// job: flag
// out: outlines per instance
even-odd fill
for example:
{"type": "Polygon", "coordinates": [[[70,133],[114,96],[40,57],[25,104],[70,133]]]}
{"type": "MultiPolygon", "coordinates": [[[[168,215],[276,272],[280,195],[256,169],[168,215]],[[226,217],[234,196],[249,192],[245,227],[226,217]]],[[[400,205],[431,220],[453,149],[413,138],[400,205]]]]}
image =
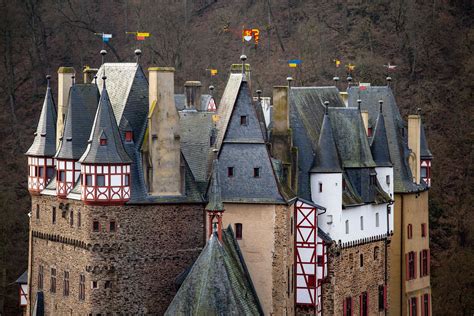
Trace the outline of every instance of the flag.
{"type": "Polygon", "coordinates": [[[346,66],[349,71],[353,71],[355,69],[355,65],[350,63],[346,65],[346,66]]]}
{"type": "Polygon", "coordinates": [[[219,115],[215,114],[213,116],[212,114],[212,119],[214,123],[218,122],[220,118],[219,115]]]}
{"type": "Polygon", "coordinates": [[[395,70],[397,66],[395,65],[393,65],[389,63],[386,65],[383,66],[385,67],[389,70],[395,70]]]}
{"type": "Polygon", "coordinates": [[[335,65],[337,69],[340,65],[341,63],[341,61],[339,59],[334,59],[335,65]]]}
{"type": "Polygon", "coordinates": [[[142,41],[146,38],[150,36],[150,33],[146,32],[137,32],[136,35],[136,40],[142,41]]]}
{"type": "Polygon", "coordinates": [[[244,43],[244,41],[247,41],[248,42],[252,40],[253,36],[252,35],[252,29],[243,29],[242,38],[244,43]]]}
{"type": "Polygon", "coordinates": [[[112,38],[112,34],[108,34],[102,33],[102,38],[103,42],[110,42],[108,41],[112,38]]]}
{"type": "Polygon", "coordinates": [[[260,33],[259,29],[252,29],[252,33],[254,38],[255,44],[258,45],[259,41],[259,33],[260,33]]]}
{"type": "Polygon", "coordinates": [[[302,61],[299,59],[295,59],[291,60],[288,60],[288,66],[291,68],[295,68],[299,66],[297,65],[300,65],[302,61]]]}
{"type": "Polygon", "coordinates": [[[216,69],[210,69],[211,76],[216,76],[218,74],[218,70],[216,69]]]}

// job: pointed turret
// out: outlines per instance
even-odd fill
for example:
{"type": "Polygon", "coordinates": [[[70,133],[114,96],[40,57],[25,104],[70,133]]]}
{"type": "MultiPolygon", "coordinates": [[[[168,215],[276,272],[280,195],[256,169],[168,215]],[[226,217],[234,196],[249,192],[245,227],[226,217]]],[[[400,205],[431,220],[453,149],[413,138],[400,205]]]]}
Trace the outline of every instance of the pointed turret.
{"type": "Polygon", "coordinates": [[[423,123],[422,125],[421,123],[420,132],[420,173],[421,178],[430,188],[431,184],[431,165],[433,156],[428,146],[423,123]]]}
{"type": "Polygon", "coordinates": [[[387,137],[386,132],[385,121],[383,113],[383,102],[379,100],[380,108],[376,123],[375,130],[371,143],[371,150],[373,158],[375,162],[378,167],[392,167],[389,150],[387,137]]]}
{"type": "Polygon", "coordinates": [[[217,220],[217,230],[218,236],[220,241],[222,241],[222,217],[224,210],[224,206],[222,201],[221,190],[219,182],[218,161],[217,156],[214,160],[213,165],[211,180],[210,186],[208,190],[208,199],[209,201],[205,209],[207,210],[209,221],[209,234],[212,234],[213,230],[213,223],[216,218],[217,220]]]}
{"type": "Polygon", "coordinates": [[[56,147],[56,127],[57,115],[50,85],[50,76],[47,76],[47,81],[48,83],[41,113],[33,143],[25,154],[28,158],[29,173],[28,178],[28,188],[31,194],[36,194],[43,190],[53,177],[54,175],[54,161],[53,156],[55,155],[56,147]]]}

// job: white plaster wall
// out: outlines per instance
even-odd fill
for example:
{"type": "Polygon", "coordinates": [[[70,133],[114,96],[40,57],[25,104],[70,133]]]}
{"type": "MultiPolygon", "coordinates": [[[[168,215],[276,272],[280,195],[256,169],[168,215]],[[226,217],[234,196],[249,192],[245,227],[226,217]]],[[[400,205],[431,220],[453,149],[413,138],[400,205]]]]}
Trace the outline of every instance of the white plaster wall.
{"type": "Polygon", "coordinates": [[[360,206],[350,207],[343,210],[340,218],[340,222],[334,224],[342,228],[337,230],[338,236],[330,236],[337,241],[345,242],[358,240],[361,239],[386,234],[387,230],[387,204],[366,204],[360,206]],[[349,221],[349,233],[346,235],[345,226],[346,219],[349,221]],[[379,227],[376,226],[376,213],[379,213],[379,227]],[[360,221],[361,215],[363,218],[363,229],[361,229],[360,221]]]}
{"type": "Polygon", "coordinates": [[[393,196],[394,190],[394,186],[393,181],[394,183],[393,168],[391,167],[379,167],[375,168],[377,175],[377,179],[379,182],[384,191],[388,193],[391,197],[393,201],[394,198],[394,194],[393,196]],[[390,178],[390,183],[388,184],[387,185],[386,178],[388,175],[390,178]]]}

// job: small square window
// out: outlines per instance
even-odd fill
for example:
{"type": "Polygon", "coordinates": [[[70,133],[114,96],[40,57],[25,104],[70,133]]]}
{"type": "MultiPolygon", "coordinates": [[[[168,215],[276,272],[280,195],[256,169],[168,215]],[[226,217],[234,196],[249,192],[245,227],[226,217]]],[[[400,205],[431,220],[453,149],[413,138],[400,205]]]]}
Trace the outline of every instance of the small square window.
{"type": "Polygon", "coordinates": [[[241,116],[240,119],[240,124],[245,126],[248,125],[248,117],[246,116],[241,116]]]}
{"type": "Polygon", "coordinates": [[[105,289],[111,289],[112,287],[112,281],[108,280],[106,281],[105,282],[105,286],[104,284],[105,289]]]}
{"type": "Polygon", "coordinates": [[[97,175],[96,178],[97,181],[96,185],[99,186],[105,186],[105,176],[103,175],[97,175]]]}
{"type": "Polygon", "coordinates": [[[228,167],[227,170],[228,177],[233,177],[234,175],[234,167],[228,167]]]}
{"type": "Polygon", "coordinates": [[[93,232],[99,232],[100,230],[100,225],[99,221],[93,221],[93,232]]]}
{"type": "Polygon", "coordinates": [[[128,142],[133,142],[133,132],[131,131],[126,131],[125,134],[125,141],[128,142]]]}
{"type": "Polygon", "coordinates": [[[100,145],[103,146],[107,145],[107,139],[100,139],[100,145]]]}
{"type": "Polygon", "coordinates": [[[260,168],[254,168],[253,171],[253,177],[258,178],[260,177],[260,168]]]}
{"type": "Polygon", "coordinates": [[[90,186],[94,185],[92,183],[92,175],[87,175],[85,176],[86,180],[85,183],[86,181],[86,186],[90,186]]]}
{"type": "Polygon", "coordinates": [[[308,279],[307,283],[308,287],[313,288],[316,286],[316,276],[314,275],[307,275],[307,281],[308,279]]]}
{"type": "Polygon", "coordinates": [[[109,232],[115,232],[116,230],[116,222],[114,221],[110,221],[109,226],[109,232]]]}
{"type": "Polygon", "coordinates": [[[426,225],[427,224],[423,223],[421,225],[421,235],[422,237],[426,237],[427,234],[426,229],[426,225]]]}
{"type": "Polygon", "coordinates": [[[91,284],[91,288],[94,289],[98,289],[98,281],[92,281],[91,284]]]}

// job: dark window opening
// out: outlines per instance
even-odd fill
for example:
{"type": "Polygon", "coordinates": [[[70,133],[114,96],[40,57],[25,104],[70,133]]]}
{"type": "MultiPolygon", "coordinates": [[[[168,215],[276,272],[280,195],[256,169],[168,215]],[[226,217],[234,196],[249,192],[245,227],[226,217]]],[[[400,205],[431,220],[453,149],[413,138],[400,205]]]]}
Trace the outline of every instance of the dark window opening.
{"type": "Polygon", "coordinates": [[[236,223],[235,225],[235,229],[236,239],[241,240],[242,238],[243,228],[241,223],[236,223]]]}
{"type": "Polygon", "coordinates": [[[323,185],[320,181],[319,186],[319,192],[323,192],[323,185]]]}
{"type": "Polygon", "coordinates": [[[307,275],[307,284],[309,288],[315,288],[316,286],[316,276],[311,274],[312,275],[307,275]]]}
{"type": "Polygon", "coordinates": [[[79,227],[81,227],[81,212],[78,212],[77,225],[79,227]]]}
{"type": "Polygon", "coordinates": [[[85,180],[86,186],[90,186],[94,185],[92,183],[92,175],[85,175],[86,181],[85,180]]]}
{"type": "Polygon", "coordinates": [[[428,167],[421,167],[421,172],[420,170],[421,174],[421,178],[427,178],[427,173],[428,175],[427,168],[428,167]]]}
{"type": "Polygon", "coordinates": [[[324,262],[324,257],[322,255],[318,255],[317,258],[317,265],[319,266],[323,266],[324,262]]]}
{"type": "Polygon", "coordinates": [[[423,250],[420,252],[421,257],[420,259],[421,263],[420,275],[423,276],[421,277],[429,275],[429,250],[425,250],[427,249],[423,250]]]}
{"type": "Polygon", "coordinates": [[[52,207],[52,223],[55,224],[56,222],[56,207],[52,207]]]}
{"type": "Polygon", "coordinates": [[[79,278],[79,300],[85,300],[85,275],[83,275],[81,274],[79,278]]]}
{"type": "Polygon", "coordinates": [[[363,267],[364,265],[364,261],[363,254],[360,254],[360,267],[363,267]]]}
{"type": "Polygon", "coordinates": [[[368,316],[368,296],[367,292],[363,292],[360,297],[360,315],[363,316],[368,316]]]}
{"type": "Polygon", "coordinates": [[[43,290],[44,282],[44,266],[42,265],[39,266],[38,275],[38,290],[43,290]]]}
{"type": "Polygon", "coordinates": [[[410,316],[417,316],[417,299],[416,297],[412,297],[410,300],[410,316]]]}
{"type": "Polygon", "coordinates": [[[108,280],[106,281],[105,282],[105,289],[111,289],[112,287],[112,281],[108,280]]]}
{"type": "Polygon", "coordinates": [[[107,145],[107,139],[100,139],[100,145],[103,146],[107,145]]]}
{"type": "Polygon", "coordinates": [[[426,237],[427,233],[426,235],[426,225],[427,224],[423,223],[421,225],[421,235],[422,237],[426,237]]]}
{"type": "Polygon", "coordinates": [[[131,131],[126,131],[125,134],[125,141],[128,142],[133,142],[133,132],[131,131]]]}
{"type": "Polygon", "coordinates": [[[63,182],[64,182],[66,178],[65,173],[65,171],[59,171],[58,174],[58,179],[59,177],[58,181],[63,182]]]}
{"type": "Polygon", "coordinates": [[[413,232],[412,229],[412,225],[410,224],[408,224],[407,229],[407,237],[408,239],[412,239],[413,232]]]}
{"type": "Polygon", "coordinates": [[[342,179],[342,189],[345,190],[346,190],[347,184],[346,185],[346,180],[344,179],[342,179]]]}
{"type": "Polygon", "coordinates": [[[54,176],[55,168],[53,167],[47,167],[46,172],[47,178],[50,179],[54,176]]]}
{"type": "Polygon", "coordinates": [[[234,167],[228,167],[227,170],[228,177],[233,177],[234,175],[234,167]]]}
{"type": "Polygon", "coordinates": [[[353,316],[352,309],[352,299],[351,297],[347,297],[344,299],[343,314],[345,316],[353,316]]]}
{"type": "Polygon", "coordinates": [[[52,293],[56,293],[56,270],[55,268],[51,268],[51,272],[50,287],[50,292],[52,293]]]}
{"type": "Polygon", "coordinates": [[[38,174],[39,172],[39,177],[44,177],[44,167],[40,166],[39,169],[38,174]]]}
{"type": "Polygon", "coordinates": [[[73,227],[74,223],[74,213],[71,209],[70,216],[70,226],[73,227]]]}
{"type": "Polygon", "coordinates": [[[93,232],[99,232],[100,230],[100,225],[99,221],[93,221],[93,232]]]}
{"type": "Polygon", "coordinates": [[[125,175],[124,180],[124,186],[129,186],[130,179],[130,175],[126,174],[128,175],[125,175]]]}
{"type": "Polygon", "coordinates": [[[415,273],[416,266],[416,262],[415,264],[416,258],[416,256],[414,252],[412,251],[413,252],[409,252],[407,256],[407,272],[408,280],[414,279],[416,276],[416,271],[415,273]]]}
{"type": "Polygon", "coordinates": [[[92,281],[91,289],[92,288],[93,289],[97,289],[98,287],[98,281],[92,281]]]}
{"type": "Polygon", "coordinates": [[[64,273],[63,291],[63,293],[64,296],[69,296],[69,273],[70,272],[66,271],[64,273]]]}
{"type": "Polygon", "coordinates": [[[110,221],[109,226],[109,231],[111,232],[115,232],[116,230],[116,222],[114,221],[110,221]]]}
{"type": "Polygon", "coordinates": [[[240,124],[242,125],[246,125],[244,126],[248,125],[248,117],[246,116],[241,116],[240,119],[240,124]]]}
{"type": "Polygon", "coordinates": [[[97,183],[95,184],[98,186],[105,186],[105,176],[103,175],[97,175],[96,178],[97,183]]]}
{"type": "Polygon", "coordinates": [[[253,177],[258,178],[260,177],[260,168],[254,168],[253,171],[253,177]]]}
{"type": "Polygon", "coordinates": [[[369,127],[368,130],[368,137],[372,137],[373,132],[373,128],[371,127],[369,127]]]}
{"type": "Polygon", "coordinates": [[[40,207],[38,203],[36,206],[36,219],[38,219],[39,221],[40,217],[40,207]]]}
{"type": "Polygon", "coordinates": [[[429,300],[429,294],[424,294],[423,297],[423,314],[424,316],[428,316],[430,315],[429,300]]]}
{"type": "Polygon", "coordinates": [[[379,285],[378,290],[378,305],[379,311],[383,311],[385,308],[385,286],[383,285],[379,285]]]}

